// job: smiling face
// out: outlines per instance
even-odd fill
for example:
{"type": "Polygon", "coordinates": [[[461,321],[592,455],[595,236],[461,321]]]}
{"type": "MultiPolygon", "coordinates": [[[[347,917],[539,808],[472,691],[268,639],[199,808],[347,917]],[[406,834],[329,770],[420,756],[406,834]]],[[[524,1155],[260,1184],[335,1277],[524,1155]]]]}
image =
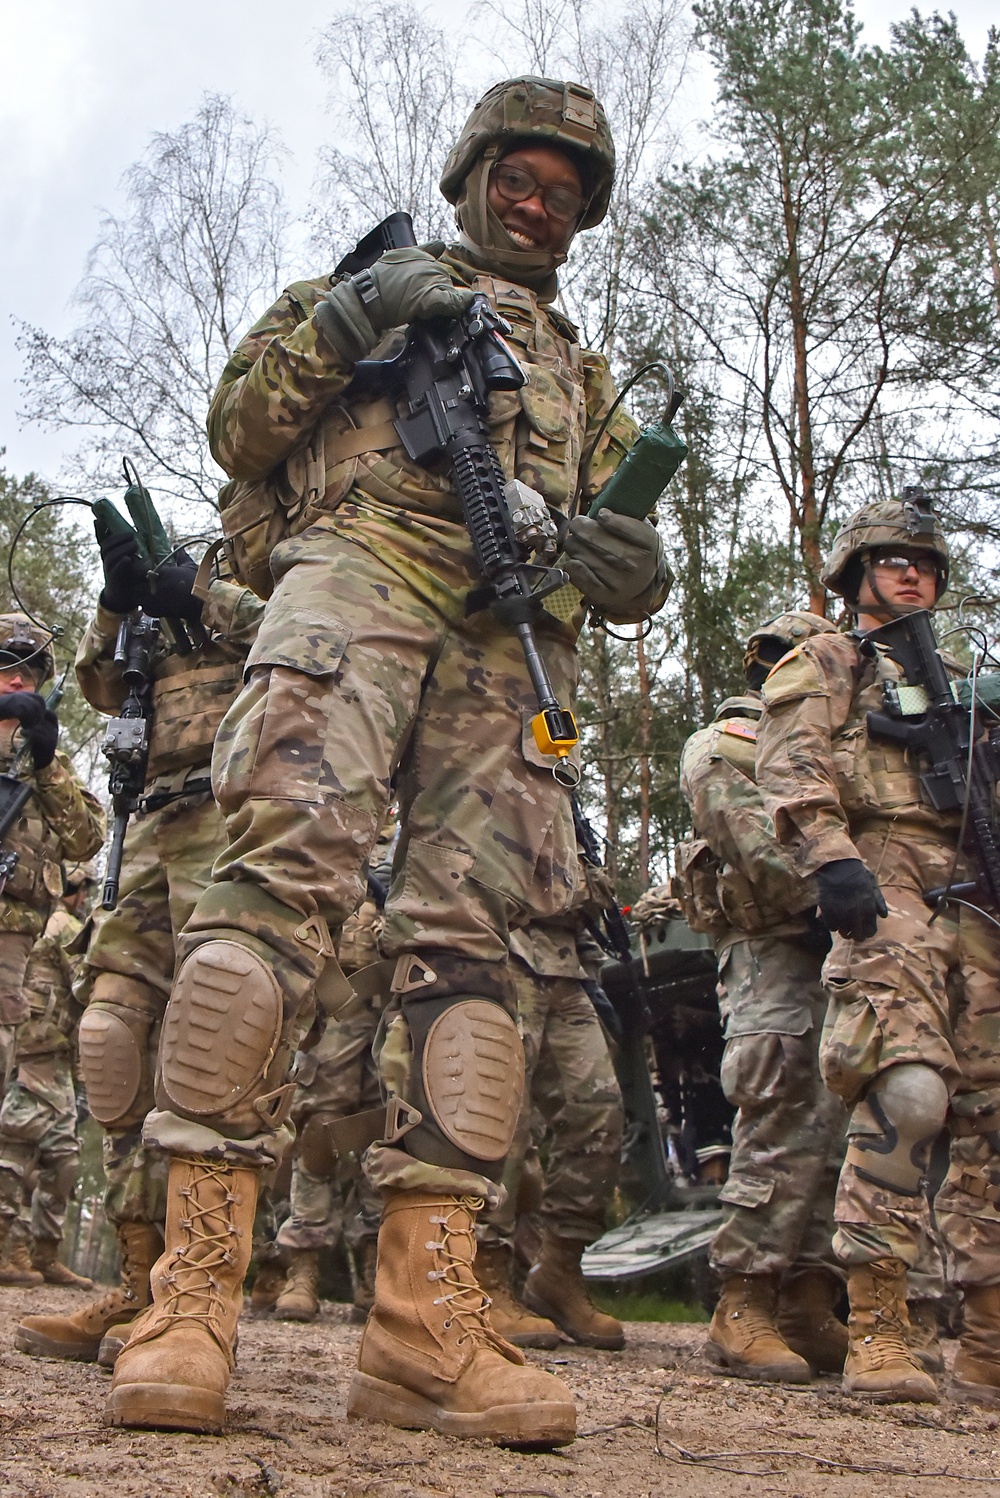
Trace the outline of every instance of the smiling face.
{"type": "Polygon", "coordinates": [[[565,249],[573,235],[586,202],[580,174],[573,160],[561,150],[547,145],[526,145],[510,152],[492,169],[487,190],[487,203],[519,248],[556,254],[565,249]],[[511,174],[527,174],[534,182],[534,190],[515,201],[502,193],[504,168],[511,174]],[[564,213],[563,198],[566,193],[579,200],[579,211],[569,218],[560,215],[564,213]]]}
{"type": "Polygon", "coordinates": [[[874,629],[900,613],[908,613],[923,609],[934,609],[938,590],[938,572],[936,558],[933,552],[903,545],[876,549],[871,556],[871,566],[879,596],[875,593],[867,576],[862,579],[858,595],[858,621],[861,630],[874,629]]]}

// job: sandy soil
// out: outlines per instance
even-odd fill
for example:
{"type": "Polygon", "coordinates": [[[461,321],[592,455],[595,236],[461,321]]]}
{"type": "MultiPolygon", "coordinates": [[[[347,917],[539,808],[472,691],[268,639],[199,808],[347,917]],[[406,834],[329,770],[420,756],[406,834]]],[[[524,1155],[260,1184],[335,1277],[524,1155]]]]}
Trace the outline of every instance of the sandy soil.
{"type": "Polygon", "coordinates": [[[252,1498],[280,1494],[282,1498],[588,1498],[726,1495],[850,1498],[1000,1494],[1000,1438],[997,1415],[959,1405],[870,1407],[844,1396],[831,1379],[797,1391],[718,1377],[700,1357],[704,1327],[632,1323],[626,1352],[611,1355],[568,1346],[553,1354],[528,1353],[566,1378],[579,1402],[579,1438],[562,1452],[531,1455],[345,1420],[343,1410],[359,1331],[347,1322],[346,1308],[329,1304],[318,1322],[302,1327],[260,1318],[241,1323],[239,1365],[231,1391],[229,1432],[223,1438],[104,1430],[100,1419],[109,1376],[95,1366],[30,1359],[13,1350],[11,1330],[20,1313],[75,1308],[81,1301],[71,1292],[0,1289],[0,1498],[112,1495],[116,1498],[252,1498]],[[692,1464],[677,1448],[693,1455],[739,1452],[692,1464]]]}

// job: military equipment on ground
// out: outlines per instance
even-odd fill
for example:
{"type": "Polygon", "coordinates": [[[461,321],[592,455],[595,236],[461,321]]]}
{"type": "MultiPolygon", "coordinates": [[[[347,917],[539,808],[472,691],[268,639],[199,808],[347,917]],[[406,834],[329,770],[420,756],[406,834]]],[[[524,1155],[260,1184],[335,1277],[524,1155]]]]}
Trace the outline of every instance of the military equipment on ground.
{"type": "Polygon", "coordinates": [[[101,747],[110,762],[109,790],[114,818],[101,907],[110,911],[117,905],[125,834],[129,819],[137,807],[144,787],[149,752],[152,678],[151,661],[161,633],[158,619],[139,613],[137,617],[124,620],[120,628],[114,656],[115,663],[120,665],[126,693],[119,715],[109,721],[101,747]]]}
{"type": "MultiPolygon", "coordinates": [[[[902,670],[905,684],[886,683],[884,711],[868,713],[868,732],[874,737],[902,745],[927,767],[920,774],[921,785],[930,805],[939,812],[961,812],[966,846],[977,867],[979,878],[926,891],[925,898],[931,907],[948,898],[984,898],[1000,909],[1000,849],[995,820],[995,788],[1000,776],[1000,720],[987,708],[992,722],[983,735],[978,730],[980,699],[977,687],[975,712],[957,697],[953,682],[938,651],[929,610],[915,611],[865,634],[861,639],[883,645],[902,670]]],[[[972,682],[967,691],[971,703],[972,682]]]]}

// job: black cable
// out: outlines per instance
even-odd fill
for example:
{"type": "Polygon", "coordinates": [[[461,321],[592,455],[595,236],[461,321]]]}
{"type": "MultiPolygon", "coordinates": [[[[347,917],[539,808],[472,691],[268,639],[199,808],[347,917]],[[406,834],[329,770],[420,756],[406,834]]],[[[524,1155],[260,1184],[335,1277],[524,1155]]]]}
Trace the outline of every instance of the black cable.
{"type": "Polygon", "coordinates": [[[601,439],[607,430],[610,423],[628,393],[640,379],[654,369],[660,368],[666,371],[669,386],[667,404],[668,410],[673,400],[675,385],[671,370],[663,360],[654,360],[641,367],[627,380],[609,409],[587,451],[581,459],[576,490],[567,517],[573,519],[578,512],[578,508],[589,473],[589,467],[601,439]]]}

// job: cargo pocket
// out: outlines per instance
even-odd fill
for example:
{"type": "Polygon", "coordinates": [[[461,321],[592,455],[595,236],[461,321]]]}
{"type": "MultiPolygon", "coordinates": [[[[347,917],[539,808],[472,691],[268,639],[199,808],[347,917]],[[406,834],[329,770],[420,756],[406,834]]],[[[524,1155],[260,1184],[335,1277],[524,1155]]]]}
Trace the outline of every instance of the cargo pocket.
{"type": "Polygon", "coordinates": [[[856,980],[827,976],[825,984],[831,1000],[824,1025],[819,1054],[821,1076],[827,1088],[850,1105],[854,1102],[880,1070],[883,1045],[882,1026],[873,1004],[856,980]]]}
{"type": "Polygon", "coordinates": [[[227,736],[226,752],[217,776],[217,796],[224,803],[235,779],[244,779],[249,796],[319,804],[328,798],[328,789],[322,785],[322,771],[331,714],[337,702],[340,671],[351,632],[339,619],[289,604],[268,611],[247,661],[248,689],[237,699],[219,737],[227,736]]]}
{"type": "Polygon", "coordinates": [[[775,1184],[774,1180],[760,1181],[730,1175],[719,1193],[718,1201],[731,1205],[751,1209],[766,1205],[770,1201],[774,1191],[775,1184]]]}

